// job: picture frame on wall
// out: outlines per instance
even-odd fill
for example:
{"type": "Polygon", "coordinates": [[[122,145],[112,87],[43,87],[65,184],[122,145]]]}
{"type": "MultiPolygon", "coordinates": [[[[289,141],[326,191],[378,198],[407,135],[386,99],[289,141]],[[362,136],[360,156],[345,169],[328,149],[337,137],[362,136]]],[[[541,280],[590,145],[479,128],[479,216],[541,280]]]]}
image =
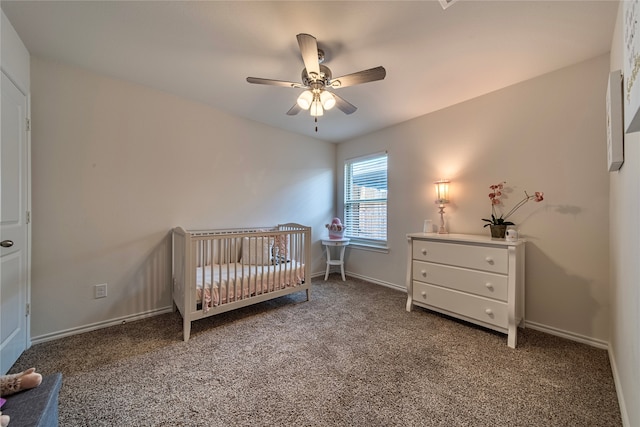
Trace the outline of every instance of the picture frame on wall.
{"type": "Polygon", "coordinates": [[[607,147],[608,169],[610,172],[619,170],[624,162],[624,133],[622,91],[622,75],[620,70],[610,72],[609,76],[606,97],[606,117],[607,139],[607,147]]]}
{"type": "Polygon", "coordinates": [[[624,74],[623,94],[624,98],[624,128],[626,133],[630,133],[640,131],[640,21],[640,0],[630,0],[623,2],[623,28],[624,46],[623,50],[624,74]]]}

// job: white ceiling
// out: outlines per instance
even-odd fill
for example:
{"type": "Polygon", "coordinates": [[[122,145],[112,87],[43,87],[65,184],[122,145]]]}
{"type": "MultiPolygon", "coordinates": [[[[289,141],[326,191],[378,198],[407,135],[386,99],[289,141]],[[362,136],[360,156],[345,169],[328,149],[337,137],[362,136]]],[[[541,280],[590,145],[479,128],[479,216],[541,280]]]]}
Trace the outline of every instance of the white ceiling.
{"type": "Polygon", "coordinates": [[[32,55],[62,61],[114,77],[138,83],[210,105],[218,109],[279,128],[333,142],[342,141],[390,126],[504,87],[609,52],[618,6],[618,1],[508,1],[460,0],[444,10],[438,1],[330,1],[308,2],[262,1],[159,1],[68,1],[2,1],[0,5],[32,55]],[[339,89],[339,94],[359,109],[349,117],[335,108],[320,118],[317,134],[312,118],[304,112],[292,117],[286,115],[301,89],[247,84],[245,77],[250,76],[299,82],[303,65],[295,35],[304,32],[315,36],[335,77],[381,65],[388,71],[385,80],[339,89]]]}

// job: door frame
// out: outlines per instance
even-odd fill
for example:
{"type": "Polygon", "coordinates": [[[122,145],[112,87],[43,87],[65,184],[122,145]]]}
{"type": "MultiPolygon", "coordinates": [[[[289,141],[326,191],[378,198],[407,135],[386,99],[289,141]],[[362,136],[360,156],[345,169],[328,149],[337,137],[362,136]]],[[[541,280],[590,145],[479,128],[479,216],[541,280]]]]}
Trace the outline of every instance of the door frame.
{"type": "Polygon", "coordinates": [[[2,65],[0,72],[11,81],[14,85],[25,97],[26,105],[25,118],[28,124],[25,130],[25,144],[26,168],[24,176],[25,180],[26,194],[24,202],[26,211],[22,213],[25,215],[26,234],[25,243],[26,247],[24,251],[26,258],[25,285],[24,293],[26,306],[24,326],[26,335],[25,340],[25,350],[29,349],[32,345],[31,334],[31,272],[32,246],[32,206],[31,199],[32,193],[31,138],[32,121],[31,120],[31,93],[20,83],[20,79],[14,78],[9,71],[2,65]]]}
{"type": "Polygon", "coordinates": [[[31,93],[27,92],[26,96],[27,106],[27,117],[29,124],[26,133],[26,153],[27,159],[26,184],[27,192],[25,204],[26,204],[27,226],[27,232],[26,241],[27,247],[26,254],[27,258],[26,273],[26,301],[27,307],[25,328],[27,332],[26,341],[26,346],[25,350],[30,348],[32,344],[31,337],[31,314],[32,310],[31,297],[31,267],[32,235],[32,214],[31,197],[32,193],[31,152],[31,131],[32,127],[31,110],[31,93]]]}

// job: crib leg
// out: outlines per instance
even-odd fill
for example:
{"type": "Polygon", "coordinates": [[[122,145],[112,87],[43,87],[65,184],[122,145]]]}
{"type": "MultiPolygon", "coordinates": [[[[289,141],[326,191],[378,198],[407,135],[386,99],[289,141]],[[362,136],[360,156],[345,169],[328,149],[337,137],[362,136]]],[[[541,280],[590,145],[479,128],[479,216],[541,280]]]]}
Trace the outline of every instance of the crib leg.
{"type": "Polygon", "coordinates": [[[306,292],[306,300],[309,301],[310,299],[310,294],[311,290],[309,289],[307,289],[306,292]]]}
{"type": "Polygon", "coordinates": [[[185,319],[183,321],[183,339],[186,343],[189,339],[190,335],[191,323],[189,320],[185,319]]]}

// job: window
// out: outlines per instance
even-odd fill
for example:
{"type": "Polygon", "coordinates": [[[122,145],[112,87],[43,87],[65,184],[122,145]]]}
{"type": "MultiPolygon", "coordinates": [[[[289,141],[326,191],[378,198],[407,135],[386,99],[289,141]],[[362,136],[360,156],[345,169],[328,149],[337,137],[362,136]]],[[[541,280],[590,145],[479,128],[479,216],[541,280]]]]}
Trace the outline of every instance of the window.
{"type": "Polygon", "coordinates": [[[346,229],[345,235],[354,240],[354,243],[382,247],[386,247],[387,239],[387,152],[349,160],[345,162],[344,216],[346,229]]]}

